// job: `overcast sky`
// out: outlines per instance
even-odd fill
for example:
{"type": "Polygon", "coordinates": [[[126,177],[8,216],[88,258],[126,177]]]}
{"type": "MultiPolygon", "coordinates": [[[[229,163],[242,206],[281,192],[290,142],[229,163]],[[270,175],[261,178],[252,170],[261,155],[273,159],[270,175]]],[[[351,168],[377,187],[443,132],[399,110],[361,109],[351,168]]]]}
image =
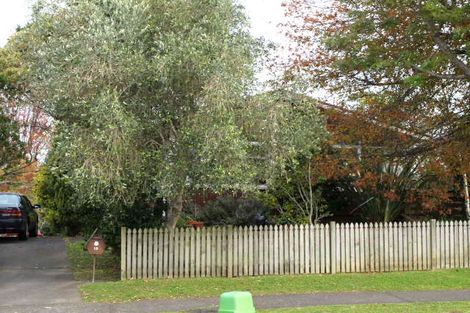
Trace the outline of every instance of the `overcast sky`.
{"type": "MultiPolygon", "coordinates": [[[[252,33],[257,37],[265,37],[270,40],[277,43],[282,43],[283,37],[276,26],[283,20],[284,15],[284,11],[281,6],[282,0],[238,0],[238,2],[245,6],[252,25],[252,33]]],[[[3,47],[9,36],[13,34],[18,25],[23,26],[29,19],[31,12],[30,8],[34,0],[0,0],[0,47],[3,47]]]]}

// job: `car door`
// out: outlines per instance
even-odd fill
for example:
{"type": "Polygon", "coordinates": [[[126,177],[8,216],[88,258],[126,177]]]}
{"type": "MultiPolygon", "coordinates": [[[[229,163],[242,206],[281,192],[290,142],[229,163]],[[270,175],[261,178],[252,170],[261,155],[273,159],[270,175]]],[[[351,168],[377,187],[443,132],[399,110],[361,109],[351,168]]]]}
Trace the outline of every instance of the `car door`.
{"type": "Polygon", "coordinates": [[[38,216],[37,212],[34,207],[26,196],[24,196],[30,211],[30,221],[32,228],[30,229],[37,229],[38,227],[38,216]]]}
{"type": "Polygon", "coordinates": [[[21,197],[20,201],[22,209],[27,217],[28,217],[29,225],[28,224],[29,229],[33,229],[35,226],[35,221],[36,221],[35,217],[35,213],[29,201],[25,196],[21,196],[20,199],[21,197]]]}

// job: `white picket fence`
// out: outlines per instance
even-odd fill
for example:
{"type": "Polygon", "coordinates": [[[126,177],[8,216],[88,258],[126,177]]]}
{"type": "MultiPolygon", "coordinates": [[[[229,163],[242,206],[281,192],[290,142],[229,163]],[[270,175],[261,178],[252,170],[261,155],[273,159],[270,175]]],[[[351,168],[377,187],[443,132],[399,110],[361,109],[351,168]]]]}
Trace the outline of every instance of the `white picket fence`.
{"type": "Polygon", "coordinates": [[[470,240],[470,223],[466,221],[440,222],[433,220],[428,222],[335,224],[271,226],[189,228],[181,228],[170,231],[166,229],[121,229],[121,279],[143,279],[189,277],[222,277],[323,273],[347,273],[370,272],[407,271],[453,268],[468,268],[470,264],[469,244],[470,240]]]}

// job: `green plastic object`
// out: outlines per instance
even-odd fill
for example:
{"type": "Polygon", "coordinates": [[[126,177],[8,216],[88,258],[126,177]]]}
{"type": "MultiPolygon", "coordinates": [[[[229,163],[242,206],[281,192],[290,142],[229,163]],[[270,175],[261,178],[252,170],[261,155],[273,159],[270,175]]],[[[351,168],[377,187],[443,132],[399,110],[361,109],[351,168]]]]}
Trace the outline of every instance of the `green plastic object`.
{"type": "Polygon", "coordinates": [[[223,293],[220,297],[220,304],[219,308],[218,313],[256,313],[255,309],[252,296],[250,292],[238,291],[229,292],[223,293]]]}

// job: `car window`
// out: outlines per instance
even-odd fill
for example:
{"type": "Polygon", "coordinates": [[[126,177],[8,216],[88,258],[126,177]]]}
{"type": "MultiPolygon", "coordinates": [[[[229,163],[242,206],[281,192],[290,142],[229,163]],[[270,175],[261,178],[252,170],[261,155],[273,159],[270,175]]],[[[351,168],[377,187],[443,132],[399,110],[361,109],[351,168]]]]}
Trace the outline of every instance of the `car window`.
{"type": "Polygon", "coordinates": [[[31,203],[27,197],[25,196],[22,197],[25,199],[25,200],[27,204],[30,209],[33,209],[33,207],[31,203]]]}
{"type": "Polygon", "coordinates": [[[22,208],[23,209],[29,211],[30,209],[26,201],[23,196],[20,197],[20,201],[22,208]]]}
{"type": "Polygon", "coordinates": [[[0,209],[1,207],[5,208],[6,207],[17,206],[19,201],[19,197],[16,195],[4,194],[0,194],[0,209]]]}

